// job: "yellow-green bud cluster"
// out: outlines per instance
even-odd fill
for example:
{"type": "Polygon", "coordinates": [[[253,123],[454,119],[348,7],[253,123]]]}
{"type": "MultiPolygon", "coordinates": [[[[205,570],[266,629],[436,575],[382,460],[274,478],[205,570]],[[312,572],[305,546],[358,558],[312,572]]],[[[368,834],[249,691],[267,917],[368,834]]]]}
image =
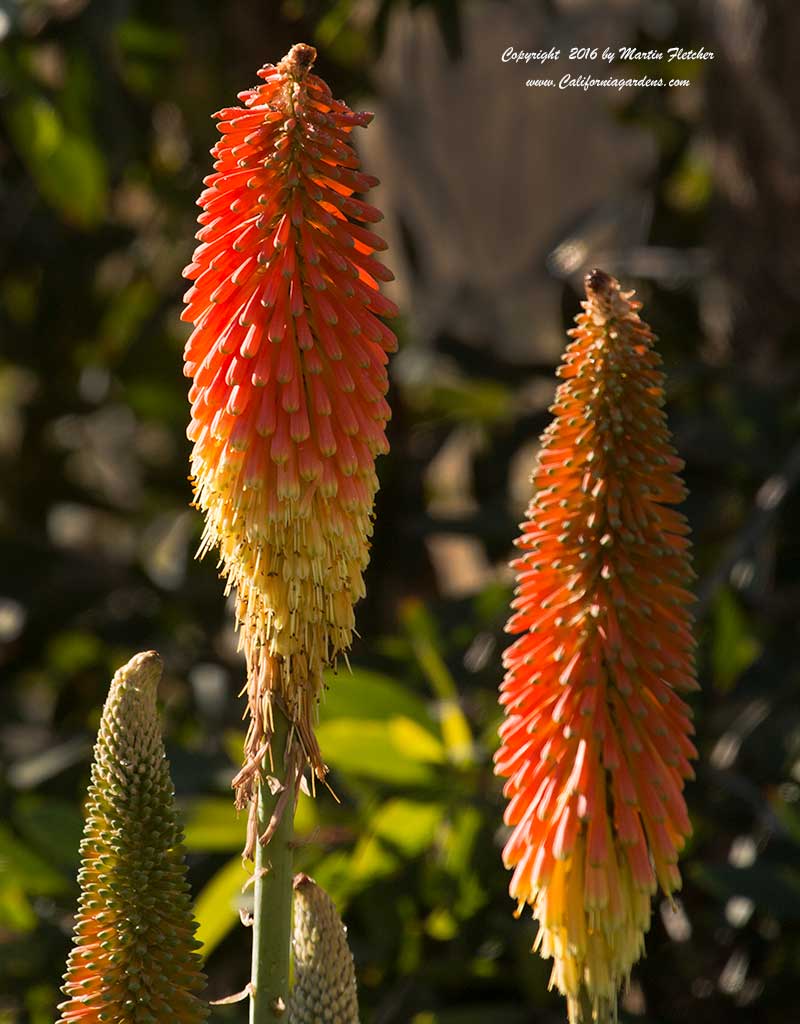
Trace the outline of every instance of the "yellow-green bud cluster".
{"type": "Polygon", "coordinates": [[[326,892],[305,874],[298,874],[294,880],[295,898],[292,943],[294,959],[295,981],[289,1004],[289,1024],[358,1024],[358,1006],[355,974],[352,955],[348,946],[345,928],[333,902],[326,892]]]}
{"type": "Polygon", "coordinates": [[[199,966],[181,834],[174,807],[173,792],[156,710],[156,690],[163,670],[159,656],[154,651],[138,654],[115,674],[102,715],[89,788],[79,881],[81,893],[63,991],[69,997],[60,1007],[59,1024],[105,1022],[116,1024],[195,1024],[206,1019],[208,1010],[195,994],[205,986],[199,966]]]}

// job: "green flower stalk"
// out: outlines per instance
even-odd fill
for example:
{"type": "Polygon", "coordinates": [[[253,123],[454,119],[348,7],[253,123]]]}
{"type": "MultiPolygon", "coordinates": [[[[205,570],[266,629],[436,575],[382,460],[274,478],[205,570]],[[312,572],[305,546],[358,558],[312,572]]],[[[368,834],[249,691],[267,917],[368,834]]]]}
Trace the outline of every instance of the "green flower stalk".
{"type": "Polygon", "coordinates": [[[155,651],[139,653],[115,673],[103,711],[94,754],[78,880],[82,890],[63,990],[68,998],[59,1008],[59,1024],[105,1022],[116,1024],[194,1024],[205,1020],[209,1011],[196,994],[205,984],[199,965],[181,833],[176,817],[172,787],[157,715],[156,691],[162,672],[161,660],[155,651]]]}
{"type": "Polygon", "coordinates": [[[288,1024],[359,1024],[356,982],[352,955],[348,946],[345,928],[333,902],[326,892],[305,874],[298,874],[294,880],[294,922],[292,940],[294,959],[295,981],[290,1000],[288,1024]]]}

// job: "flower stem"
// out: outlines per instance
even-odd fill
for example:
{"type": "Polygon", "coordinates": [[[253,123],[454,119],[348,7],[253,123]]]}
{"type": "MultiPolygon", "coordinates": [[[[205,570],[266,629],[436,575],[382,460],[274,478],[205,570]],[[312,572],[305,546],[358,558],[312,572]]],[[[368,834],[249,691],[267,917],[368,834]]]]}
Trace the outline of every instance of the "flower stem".
{"type": "Polygon", "coordinates": [[[262,769],[258,791],[257,820],[259,837],[267,831],[274,814],[279,813],[280,819],[267,844],[256,841],[250,1024],[271,1024],[284,1016],[289,994],[291,923],[293,895],[292,841],[294,806],[294,793],[290,791],[282,809],[278,805],[286,787],[293,789],[295,780],[290,777],[290,723],[278,703],[274,702],[272,708],[274,730],[271,744],[274,767],[271,772],[266,764],[262,769]],[[280,787],[269,785],[269,774],[280,783],[280,787]]]}

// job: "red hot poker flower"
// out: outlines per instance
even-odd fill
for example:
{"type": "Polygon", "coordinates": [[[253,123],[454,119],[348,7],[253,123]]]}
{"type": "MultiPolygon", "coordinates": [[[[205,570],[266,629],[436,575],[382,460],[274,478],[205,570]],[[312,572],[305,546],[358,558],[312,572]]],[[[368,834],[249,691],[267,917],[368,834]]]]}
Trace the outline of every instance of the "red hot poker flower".
{"type": "Polygon", "coordinates": [[[207,514],[201,551],[219,548],[222,573],[237,595],[237,615],[247,662],[251,723],[247,746],[249,763],[240,779],[239,801],[248,799],[253,771],[269,740],[270,700],[277,693],[297,726],[306,751],[319,774],[325,772],[311,726],[323,669],[349,648],[354,627],[353,605],[362,595],[376,485],[374,457],[387,451],[387,354],[397,346],[395,336],[378,317],[395,315],[396,307],[379,293],[379,283],[393,276],[373,255],[386,244],[366,226],[381,219],[379,211],[356,197],[378,182],[362,172],[350,139],[353,128],[369,124],[372,114],[351,112],[310,69],[316,55],[313,48],[300,43],[277,66],[267,65],[258,73],[264,83],[239,95],[245,105],[218,112],[220,139],[212,151],[216,166],[200,199],[200,243],[184,275],[193,280],[183,318],[196,325],[185,350],[185,373],[192,378],[191,463],[197,505],[207,514]]]}
{"type": "Polygon", "coordinates": [[[514,827],[503,852],[505,866],[515,869],[509,888],[520,907],[529,902],[540,927],[535,949],[554,962],[551,983],[567,996],[570,1021],[579,1021],[587,997],[594,1015],[612,1011],[619,988],[642,953],[650,919],[650,899],[659,884],[667,895],[681,887],[677,856],[691,830],[682,790],[695,756],[689,710],[677,693],[696,689],[688,587],[692,579],[686,521],[673,507],[685,497],[663,410],[663,376],[650,329],[638,316],[639,304],[602,270],[586,277],[586,299],[559,373],[562,378],[533,479],[535,490],[518,544],[523,553],[514,563],[518,585],[507,632],[522,635],[505,651],[501,701],[506,713],[495,771],[507,779],[505,823],[514,827]]]}

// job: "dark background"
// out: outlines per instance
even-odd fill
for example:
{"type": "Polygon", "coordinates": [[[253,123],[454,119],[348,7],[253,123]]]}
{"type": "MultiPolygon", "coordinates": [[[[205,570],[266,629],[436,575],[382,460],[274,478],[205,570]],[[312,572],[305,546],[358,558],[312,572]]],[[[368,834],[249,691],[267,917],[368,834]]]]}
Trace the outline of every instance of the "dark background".
{"type": "MultiPolygon", "coordinates": [[[[697,568],[700,693],[694,701],[701,762],[687,794],[696,831],[683,860],[684,886],[676,913],[656,898],[646,960],[636,967],[622,1014],[628,1022],[787,1022],[794,1019],[800,963],[800,635],[800,398],[800,8],[794,1],[495,3],[286,0],[282,3],[121,0],[5,0],[0,6],[0,661],[3,680],[0,738],[0,1022],[52,1022],[76,898],[75,873],[90,749],[110,674],[136,650],[157,647],[168,666],[161,692],[167,745],[184,820],[212,999],[240,990],[248,976],[249,938],[236,916],[244,823],[233,816],[228,785],[240,754],[242,664],[213,560],[193,561],[202,521],[189,504],[180,273],[194,249],[195,206],[216,132],[209,115],[256,81],[255,70],[301,40],[319,47],[318,69],[339,96],[378,115],[358,139],[366,167],[384,181],[374,200],[385,210],[402,348],[392,369],[391,455],[381,460],[374,549],[349,676],[342,670],[322,711],[320,737],[340,805],[326,791],[300,804],[298,863],[330,890],[344,914],[357,964],[364,1024],[563,1021],[563,1001],[547,990],[548,965],[529,953],[535,930],[529,914],[514,922],[500,858],[502,799],[491,769],[510,578],[505,566],[529,493],[528,480],[582,273],[596,263],[638,289],[666,362],[670,422],[686,469],[697,568]],[[623,44],[662,48],[675,44],[713,49],[713,62],[638,64],[625,73],[691,78],[689,89],[550,91],[524,87],[552,69],[501,63],[503,50],[623,44]]],[[[242,1004],[214,1011],[214,1021],[245,1021],[242,1004]]],[[[558,72],[600,73],[601,64],[575,64],[558,72]]]]}

